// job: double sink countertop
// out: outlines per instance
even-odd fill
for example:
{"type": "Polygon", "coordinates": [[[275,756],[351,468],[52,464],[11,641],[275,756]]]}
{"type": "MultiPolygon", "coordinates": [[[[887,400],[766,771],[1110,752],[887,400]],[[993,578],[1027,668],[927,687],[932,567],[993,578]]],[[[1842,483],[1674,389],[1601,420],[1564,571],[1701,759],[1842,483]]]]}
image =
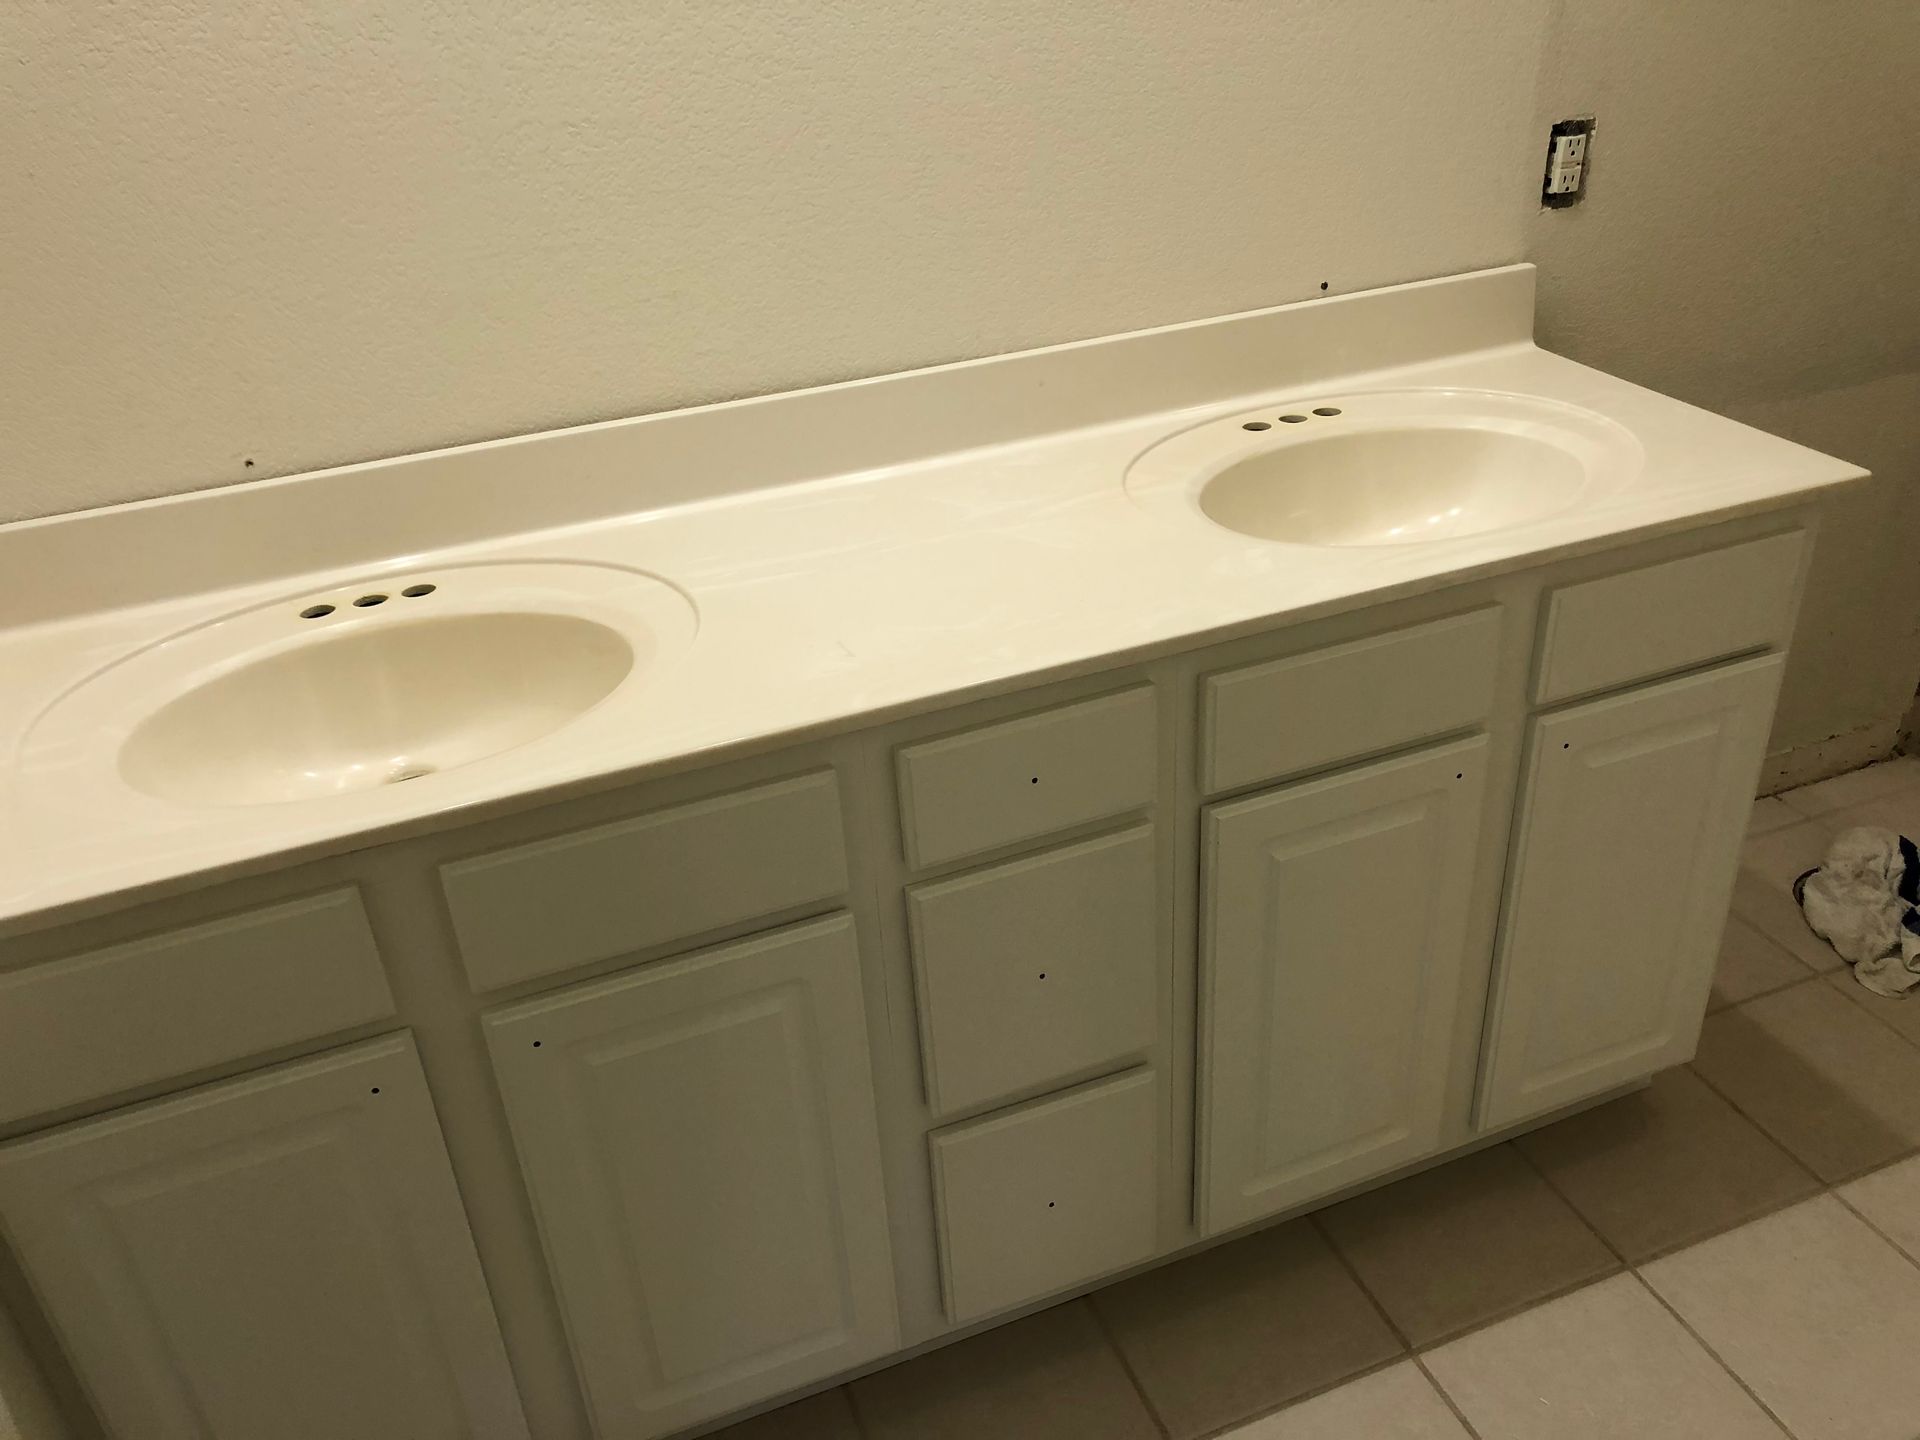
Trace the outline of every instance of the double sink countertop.
{"type": "Polygon", "coordinates": [[[1384,601],[1702,522],[1786,506],[1865,471],[1542,351],[1532,343],[1533,270],[1523,265],[870,380],[484,444],[0,527],[0,936],[299,859],[312,858],[969,699],[1384,601]],[[361,588],[435,584],[419,606],[511,607],[514,591],[491,580],[532,562],[644,573],[666,642],[599,705],[541,739],[405,784],[270,804],[198,804],[127,785],[102,737],[220,668],[204,638],[227,617],[361,588]],[[1501,392],[1588,411],[1631,432],[1637,464],[1581,504],[1513,527],[1406,545],[1321,547],[1250,538],[1212,523],[1193,501],[1144,503],[1123,483],[1134,458],[1171,434],[1237,414],[1310,410],[1326,396],[1412,389],[1501,392]],[[67,724],[65,704],[105,672],[141,676],[105,721],[67,724]]]}

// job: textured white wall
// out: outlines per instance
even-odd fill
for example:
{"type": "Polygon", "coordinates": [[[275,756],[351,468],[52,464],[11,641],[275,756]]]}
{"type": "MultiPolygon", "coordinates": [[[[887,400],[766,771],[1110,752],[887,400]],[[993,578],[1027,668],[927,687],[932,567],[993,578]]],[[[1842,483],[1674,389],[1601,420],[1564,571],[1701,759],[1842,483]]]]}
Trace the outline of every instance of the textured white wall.
{"type": "Polygon", "coordinates": [[[1521,256],[1531,207],[1533,88],[1549,0],[1051,0],[701,0],[494,5],[468,0],[143,0],[14,0],[0,8],[0,131],[7,139],[0,250],[0,520],[961,358],[1282,302],[1509,261],[1521,256]]]}
{"type": "Polygon", "coordinates": [[[1540,88],[1541,121],[1592,110],[1600,119],[1586,203],[1534,216],[1528,253],[1541,265],[1540,340],[1575,358],[1870,467],[1876,479],[1828,508],[1773,738],[1783,780],[1876,758],[1891,745],[1920,673],[1920,185],[1912,169],[1913,136],[1920,122],[1920,4],[1912,0],[1692,0],[1567,0],[1551,21],[1540,88]]]}

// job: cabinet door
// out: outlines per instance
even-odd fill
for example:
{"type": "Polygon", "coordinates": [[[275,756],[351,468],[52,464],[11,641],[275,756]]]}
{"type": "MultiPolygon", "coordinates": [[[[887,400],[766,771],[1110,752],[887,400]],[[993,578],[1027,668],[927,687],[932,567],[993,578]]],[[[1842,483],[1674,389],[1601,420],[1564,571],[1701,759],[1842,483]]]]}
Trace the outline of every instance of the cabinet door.
{"type": "Polygon", "coordinates": [[[1784,661],[1768,656],[1567,709],[1535,720],[1508,881],[1482,1069],[1478,1122],[1483,1129],[1503,1127],[1688,1059],[1695,1048],[1784,661]]]}
{"type": "Polygon", "coordinates": [[[1481,737],[1210,808],[1205,837],[1207,908],[1203,933],[1199,1217],[1204,1233],[1219,1233],[1416,1158],[1437,1144],[1463,955],[1469,891],[1476,863],[1487,741],[1481,737]]]}
{"type": "Polygon", "coordinates": [[[487,1017],[490,1046],[597,1434],[624,1440],[664,1434],[859,1363],[895,1347],[897,1327],[858,955],[851,921],[839,916],[507,1007],[487,1017]]]}
{"type": "Polygon", "coordinates": [[[0,1220],[108,1432],[119,1440],[335,1440],[344,1436],[414,1440],[523,1440],[527,1433],[423,1076],[409,1038],[396,1035],[104,1117],[0,1148],[0,1220]]]}

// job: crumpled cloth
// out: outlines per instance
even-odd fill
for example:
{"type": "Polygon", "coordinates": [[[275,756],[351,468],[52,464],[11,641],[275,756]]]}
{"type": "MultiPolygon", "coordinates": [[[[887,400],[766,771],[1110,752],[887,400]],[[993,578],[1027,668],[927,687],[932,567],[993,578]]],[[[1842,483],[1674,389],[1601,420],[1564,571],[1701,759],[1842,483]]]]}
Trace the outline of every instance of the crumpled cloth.
{"type": "Polygon", "coordinates": [[[1822,865],[1798,877],[1793,890],[1808,925],[1851,965],[1856,979],[1865,987],[1884,996],[1901,996],[1920,985],[1920,852],[1914,841],[1885,829],[1857,826],[1836,836],[1822,865]]]}

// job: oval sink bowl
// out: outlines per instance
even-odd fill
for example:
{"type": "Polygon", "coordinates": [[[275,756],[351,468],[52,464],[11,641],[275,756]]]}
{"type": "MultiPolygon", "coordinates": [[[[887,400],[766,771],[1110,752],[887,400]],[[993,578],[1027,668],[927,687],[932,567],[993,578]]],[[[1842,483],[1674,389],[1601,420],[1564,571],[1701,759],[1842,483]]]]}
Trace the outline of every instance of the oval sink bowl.
{"type": "Polygon", "coordinates": [[[1391,546],[1425,543],[1522,527],[1566,512],[1629,479],[1642,462],[1639,445],[1628,432],[1599,416],[1557,403],[1495,393],[1435,390],[1345,395],[1280,407],[1256,417],[1236,416],[1184,431],[1144,453],[1128,473],[1128,488],[1145,502],[1185,501],[1218,526],[1254,538],[1315,547],[1391,546]]]}
{"type": "MultiPolygon", "coordinates": [[[[388,808],[457,802],[483,762],[518,763],[538,745],[549,767],[594,713],[653,678],[696,635],[698,614],[683,592],[654,576],[622,566],[588,561],[496,561],[437,567],[284,596],[179,632],[97,671],[36,717],[20,749],[23,774],[61,774],[63,789],[131,790],[182,807],[232,807],[304,802],[372,804],[389,794],[388,808]]],[[[592,735],[624,722],[602,714],[592,735]]]]}
{"type": "Polygon", "coordinates": [[[120,773],[131,786],[161,798],[206,805],[244,805],[305,799],[403,782],[462,766],[540,738],[597,704],[614,690],[633,668],[634,650],[618,632],[594,621],[566,615],[495,613],[429,618],[336,632],[229,671],[171,701],[136,726],[120,753],[120,773]]]}

